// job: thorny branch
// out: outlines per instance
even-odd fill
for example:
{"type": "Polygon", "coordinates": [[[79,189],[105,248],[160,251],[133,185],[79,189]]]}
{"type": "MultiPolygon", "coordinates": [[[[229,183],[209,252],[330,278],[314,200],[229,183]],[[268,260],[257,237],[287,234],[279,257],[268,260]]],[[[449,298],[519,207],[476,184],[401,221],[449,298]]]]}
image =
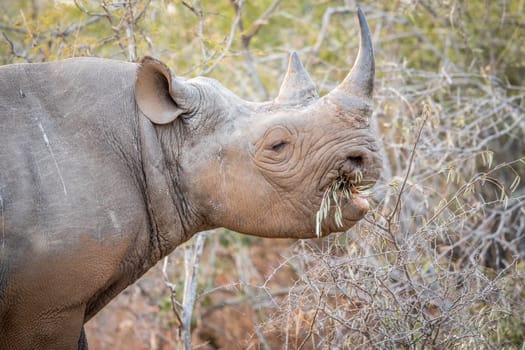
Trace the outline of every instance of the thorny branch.
{"type": "Polygon", "coordinates": [[[324,293],[324,289],[322,289],[320,294],[318,298],[317,307],[316,305],[315,311],[310,324],[307,336],[305,337],[297,349],[299,350],[303,348],[308,340],[309,340],[313,333],[314,326],[316,322],[319,311],[319,310],[323,309],[321,308],[321,304],[323,301],[324,293]]]}
{"type": "MultiPolygon", "coordinates": [[[[241,18],[241,14],[237,13],[235,18],[231,25],[229,35],[226,41],[225,47],[221,51],[218,57],[214,58],[212,64],[206,68],[199,72],[199,75],[206,75],[213,71],[215,68],[222,60],[231,49],[235,37],[236,29],[241,18]]],[[[206,49],[203,46],[202,50],[205,59],[210,59],[206,52],[206,49]]],[[[244,0],[239,0],[238,3],[241,9],[244,3],[244,0]]],[[[200,10],[195,12],[195,8],[191,7],[191,11],[198,14],[200,10]]],[[[201,41],[203,44],[203,40],[201,36],[201,41]]],[[[185,6],[187,7],[187,3],[185,6]]]]}
{"type": "Polygon", "coordinates": [[[401,202],[401,198],[404,192],[412,167],[414,163],[414,159],[416,152],[417,146],[419,143],[422,133],[424,127],[431,113],[428,104],[424,104],[424,112],[423,110],[424,117],[422,121],[421,125],[416,136],[416,139],[414,143],[408,164],[405,176],[404,177],[403,182],[399,191],[396,202],[392,211],[387,217],[387,221],[390,228],[393,217],[397,214],[401,202]]]}
{"type": "Polygon", "coordinates": [[[28,54],[16,52],[17,51],[14,44],[6,34],[5,32],[2,32],[2,35],[5,40],[8,44],[9,45],[11,54],[15,57],[21,58],[25,60],[27,62],[32,62],[31,58],[26,55],[28,54]]]}
{"type": "Polygon", "coordinates": [[[255,66],[254,60],[250,50],[250,43],[253,38],[260,30],[263,26],[268,24],[270,18],[280,4],[281,0],[275,0],[265,12],[253,23],[252,27],[248,30],[244,29],[244,24],[242,20],[242,2],[234,0],[230,1],[240,19],[238,22],[239,29],[241,33],[241,45],[247,69],[255,85],[259,95],[265,100],[269,98],[268,92],[261,80],[255,66]]]}
{"type": "Polygon", "coordinates": [[[182,4],[192,12],[199,19],[197,33],[201,48],[201,52],[204,59],[206,61],[210,58],[205,44],[204,35],[204,12],[201,6],[200,1],[198,3],[199,7],[194,6],[187,3],[186,1],[182,0],[182,4]]]}
{"type": "Polygon", "coordinates": [[[125,29],[128,47],[128,61],[132,62],[136,61],[136,53],[135,36],[134,31],[135,23],[138,19],[134,18],[134,8],[132,4],[132,0],[128,0],[126,4],[126,15],[125,17],[126,29],[125,29]]]}
{"type": "Polygon", "coordinates": [[[206,233],[202,232],[195,237],[192,242],[185,247],[184,254],[184,286],[182,300],[182,304],[177,301],[176,296],[176,285],[170,282],[168,274],[168,257],[164,257],[162,271],[164,283],[170,291],[170,299],[173,313],[177,320],[178,337],[182,340],[183,344],[185,350],[191,350],[191,324],[194,306],[197,296],[197,276],[204,247],[206,240],[206,233]],[[182,312],[182,318],[179,314],[180,309],[182,312]]]}
{"type": "Polygon", "coordinates": [[[332,16],[342,14],[346,14],[352,11],[349,7],[329,7],[324,13],[322,21],[321,29],[320,30],[315,44],[313,47],[313,53],[318,54],[324,41],[326,38],[330,25],[332,16]]]}
{"type": "Polygon", "coordinates": [[[182,305],[176,300],[176,285],[170,282],[167,269],[168,271],[169,256],[166,256],[163,261],[162,273],[163,275],[164,283],[170,291],[170,299],[172,307],[172,311],[175,316],[177,320],[176,326],[178,329],[178,334],[180,338],[182,335],[182,327],[183,323],[179,315],[179,310],[182,309],[182,305]]]}
{"type": "Polygon", "coordinates": [[[82,22],[75,24],[69,26],[69,27],[62,31],[53,31],[49,33],[53,37],[66,37],[88,26],[98,22],[99,21],[105,17],[102,16],[93,16],[82,22]]]}
{"type": "Polygon", "coordinates": [[[193,239],[193,244],[187,247],[184,254],[184,259],[185,275],[184,282],[183,299],[182,303],[183,307],[182,322],[182,336],[185,350],[191,350],[191,323],[195,301],[197,296],[197,275],[206,239],[206,233],[202,232],[193,239]]]}
{"type": "MultiPolygon", "coordinates": [[[[272,15],[275,11],[281,2],[281,0],[275,0],[266,11],[256,20],[254,22],[252,26],[249,30],[245,31],[241,27],[241,39],[243,47],[247,49],[249,46],[252,39],[260,30],[264,25],[268,25],[269,20],[272,15]]],[[[236,8],[238,7],[235,1],[232,0],[232,2],[236,8]]],[[[242,22],[240,22],[240,26],[242,27],[242,22]]]]}

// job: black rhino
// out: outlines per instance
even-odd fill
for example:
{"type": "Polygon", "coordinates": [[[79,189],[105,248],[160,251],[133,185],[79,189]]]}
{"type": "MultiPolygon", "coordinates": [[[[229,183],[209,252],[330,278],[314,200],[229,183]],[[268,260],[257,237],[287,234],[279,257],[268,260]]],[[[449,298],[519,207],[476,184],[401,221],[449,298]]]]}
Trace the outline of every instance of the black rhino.
{"type": "Polygon", "coordinates": [[[277,98],[271,102],[253,103],[239,98],[215,80],[200,77],[186,81],[174,76],[168,67],[156,59],[146,57],[139,64],[96,58],[76,58],[50,63],[0,66],[0,349],[87,349],[83,325],[120,292],[176,247],[199,231],[222,227],[257,236],[306,238],[315,237],[317,213],[325,190],[337,179],[358,179],[344,182],[351,197],[342,201],[342,218],[325,220],[321,227],[323,234],[349,229],[370,209],[366,197],[355,191],[356,186],[377,181],[381,168],[377,139],[369,129],[374,75],[374,55],[368,26],[362,11],[358,10],[361,38],[358,56],[351,71],[340,85],[324,97],[320,97],[296,54],[291,55],[289,68],[277,98]]]}

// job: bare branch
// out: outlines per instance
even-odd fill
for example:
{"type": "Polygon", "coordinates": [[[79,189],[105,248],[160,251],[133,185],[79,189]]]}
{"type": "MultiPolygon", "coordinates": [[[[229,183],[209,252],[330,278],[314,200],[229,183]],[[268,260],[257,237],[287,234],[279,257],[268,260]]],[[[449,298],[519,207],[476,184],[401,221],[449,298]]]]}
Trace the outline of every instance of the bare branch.
{"type": "Polygon", "coordinates": [[[15,45],[14,44],[5,33],[6,32],[2,32],[2,35],[5,40],[8,44],[9,45],[11,54],[16,57],[24,59],[27,62],[32,62],[31,58],[27,56],[28,55],[24,53],[20,53],[15,49],[15,45]]]}
{"type": "Polygon", "coordinates": [[[315,309],[314,315],[312,318],[309,328],[307,336],[305,337],[301,343],[298,348],[298,350],[302,349],[303,347],[306,343],[311,337],[313,333],[313,329],[320,309],[321,309],[321,303],[323,300],[324,292],[324,288],[319,295],[317,305],[315,309]]]}
{"type": "Polygon", "coordinates": [[[127,10],[126,19],[125,18],[126,26],[126,33],[128,48],[128,61],[133,62],[137,60],[135,38],[134,30],[136,18],[134,16],[134,5],[132,4],[132,0],[127,0],[126,6],[127,10]]]}
{"type": "Polygon", "coordinates": [[[200,2],[199,3],[199,7],[194,6],[187,3],[186,1],[182,0],[182,4],[192,12],[199,20],[198,25],[197,33],[201,48],[201,52],[203,57],[205,61],[209,59],[209,55],[205,44],[204,35],[204,12],[202,9],[200,2]]]}
{"type": "Polygon", "coordinates": [[[414,143],[404,179],[398,194],[396,202],[392,211],[387,217],[387,221],[389,222],[389,226],[393,218],[397,213],[401,202],[401,198],[404,192],[414,161],[416,150],[422,134],[422,131],[431,113],[428,108],[430,108],[426,103],[423,111],[424,117],[418,132],[416,136],[416,139],[414,143]]]}
{"type": "Polygon", "coordinates": [[[191,350],[191,323],[196,296],[197,286],[197,274],[206,239],[206,235],[205,232],[198,234],[194,241],[194,243],[186,248],[184,256],[185,276],[185,281],[183,295],[182,336],[185,350],[191,350]]]}
{"type": "Polygon", "coordinates": [[[214,59],[212,64],[198,74],[202,75],[206,75],[213,71],[217,65],[225,56],[230,50],[235,38],[236,29],[241,19],[241,14],[242,8],[244,4],[244,0],[238,0],[239,11],[238,11],[234,20],[231,25],[230,29],[230,33],[226,42],[225,48],[221,52],[218,57],[214,59]]]}
{"type": "MultiPolygon", "coordinates": [[[[252,39],[260,30],[263,26],[268,24],[270,18],[277,8],[281,2],[281,0],[275,0],[266,11],[256,20],[254,22],[252,26],[249,30],[245,31],[241,30],[243,32],[241,35],[241,39],[243,47],[247,49],[249,46],[252,39]]],[[[236,5],[237,9],[240,6],[236,5]]],[[[235,4],[235,1],[232,2],[235,4]]]]}
{"type": "Polygon", "coordinates": [[[346,14],[351,12],[351,9],[348,7],[338,7],[334,8],[330,7],[325,10],[323,17],[321,28],[315,44],[313,48],[313,52],[317,55],[323,43],[326,38],[330,24],[332,16],[340,14],[346,14]]]}

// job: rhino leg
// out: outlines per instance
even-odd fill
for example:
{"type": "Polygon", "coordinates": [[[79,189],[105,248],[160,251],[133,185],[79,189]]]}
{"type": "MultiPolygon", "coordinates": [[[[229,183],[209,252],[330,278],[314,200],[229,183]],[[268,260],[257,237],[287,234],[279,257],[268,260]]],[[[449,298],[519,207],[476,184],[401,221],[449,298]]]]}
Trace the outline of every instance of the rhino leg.
{"type": "Polygon", "coordinates": [[[83,329],[84,313],[84,307],[78,307],[67,310],[55,311],[57,310],[42,311],[42,309],[33,309],[31,305],[23,304],[25,305],[18,304],[0,319],[0,349],[40,350],[46,349],[69,350],[77,348],[80,349],[87,349],[87,344],[85,334],[83,329]]]}
{"type": "Polygon", "coordinates": [[[80,336],[78,344],[77,350],[88,350],[88,344],[86,335],[84,327],[82,327],[80,336]]]}

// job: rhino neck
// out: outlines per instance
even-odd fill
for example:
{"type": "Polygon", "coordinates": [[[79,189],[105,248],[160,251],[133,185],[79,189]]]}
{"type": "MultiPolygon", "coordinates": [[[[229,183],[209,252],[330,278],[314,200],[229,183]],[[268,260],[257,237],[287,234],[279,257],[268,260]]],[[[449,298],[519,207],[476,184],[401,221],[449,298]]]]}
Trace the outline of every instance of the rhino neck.
{"type": "MultiPolygon", "coordinates": [[[[155,245],[153,258],[157,260],[168,254],[179,245],[190,238],[195,233],[203,229],[190,207],[186,202],[178,185],[178,172],[176,168],[167,158],[163,144],[155,127],[150,121],[139,112],[139,120],[142,162],[146,185],[145,191],[147,204],[151,220],[152,230],[151,242],[155,245]]],[[[172,148],[169,152],[177,152],[172,148]]]]}

